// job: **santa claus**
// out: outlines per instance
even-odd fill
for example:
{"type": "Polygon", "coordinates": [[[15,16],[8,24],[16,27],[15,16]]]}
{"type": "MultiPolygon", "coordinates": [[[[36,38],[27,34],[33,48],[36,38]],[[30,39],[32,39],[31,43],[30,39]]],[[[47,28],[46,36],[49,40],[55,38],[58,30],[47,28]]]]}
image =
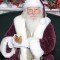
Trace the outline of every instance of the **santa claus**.
{"type": "Polygon", "coordinates": [[[23,6],[23,10],[24,9],[22,14],[14,18],[13,24],[12,25],[5,35],[6,36],[2,39],[1,44],[1,52],[2,54],[5,58],[5,60],[54,60],[54,58],[52,54],[52,52],[54,49],[56,41],[56,38],[54,28],[52,23],[51,22],[50,18],[49,18],[46,16],[44,15],[46,15],[45,12],[43,4],[41,0],[26,0],[23,6]]]}

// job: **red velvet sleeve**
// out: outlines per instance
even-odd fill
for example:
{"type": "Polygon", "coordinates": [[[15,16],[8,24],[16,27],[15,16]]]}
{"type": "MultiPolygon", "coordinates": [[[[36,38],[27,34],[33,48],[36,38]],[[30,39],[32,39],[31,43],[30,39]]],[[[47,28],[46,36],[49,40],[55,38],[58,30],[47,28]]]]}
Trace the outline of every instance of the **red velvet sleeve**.
{"type": "MultiPolygon", "coordinates": [[[[15,28],[13,22],[12,24],[4,36],[6,37],[7,36],[14,36],[12,35],[16,34],[15,28]]],[[[3,60],[18,60],[19,58],[19,51],[21,50],[17,49],[16,50],[15,54],[11,57],[10,58],[6,58],[3,60]]],[[[9,53],[11,50],[12,49],[8,47],[8,43],[7,46],[6,52],[9,53]]]]}
{"type": "Polygon", "coordinates": [[[4,36],[14,36],[12,35],[16,34],[15,28],[13,22],[12,24],[4,36]]]}
{"type": "Polygon", "coordinates": [[[56,35],[55,34],[54,27],[51,22],[47,27],[45,31],[44,32],[43,38],[40,40],[41,46],[44,51],[44,55],[50,54],[54,49],[55,48],[56,40],[56,35]]]}

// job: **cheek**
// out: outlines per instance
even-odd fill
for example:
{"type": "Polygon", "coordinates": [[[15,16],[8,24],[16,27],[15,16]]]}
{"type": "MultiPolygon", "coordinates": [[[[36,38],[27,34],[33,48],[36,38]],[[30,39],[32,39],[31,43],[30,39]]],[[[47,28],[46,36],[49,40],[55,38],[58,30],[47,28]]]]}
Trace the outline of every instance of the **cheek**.
{"type": "Polygon", "coordinates": [[[42,13],[43,12],[39,10],[35,12],[37,13],[36,14],[38,15],[42,13]]]}
{"type": "Polygon", "coordinates": [[[27,11],[27,14],[30,15],[32,14],[32,11],[27,11]]]}
{"type": "Polygon", "coordinates": [[[34,12],[36,13],[34,14],[40,14],[40,11],[38,10],[34,12]]]}

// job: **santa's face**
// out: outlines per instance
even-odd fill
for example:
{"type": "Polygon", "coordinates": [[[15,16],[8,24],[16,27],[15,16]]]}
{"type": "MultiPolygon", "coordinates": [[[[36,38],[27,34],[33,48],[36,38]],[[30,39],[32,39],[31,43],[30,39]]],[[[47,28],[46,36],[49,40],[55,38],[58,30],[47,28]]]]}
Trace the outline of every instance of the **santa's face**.
{"type": "Polygon", "coordinates": [[[38,25],[40,20],[41,20],[42,17],[43,19],[43,9],[42,8],[34,7],[30,7],[26,9],[25,9],[22,14],[23,18],[24,17],[26,24],[26,25],[28,29],[29,30],[31,31],[29,32],[34,32],[34,31],[38,25]]]}
{"type": "Polygon", "coordinates": [[[39,16],[40,12],[41,12],[43,11],[39,9],[41,8],[37,7],[30,7],[28,8],[27,9],[27,14],[34,20],[39,16]]]}

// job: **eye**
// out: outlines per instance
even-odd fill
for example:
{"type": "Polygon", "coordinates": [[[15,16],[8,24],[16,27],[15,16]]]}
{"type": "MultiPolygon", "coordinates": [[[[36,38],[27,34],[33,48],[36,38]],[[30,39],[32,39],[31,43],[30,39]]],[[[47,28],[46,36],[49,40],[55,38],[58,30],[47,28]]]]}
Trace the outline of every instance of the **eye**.
{"type": "Polygon", "coordinates": [[[34,9],[37,10],[39,9],[34,9]]]}
{"type": "Polygon", "coordinates": [[[37,8],[35,10],[37,11],[41,9],[37,8]]]}
{"type": "Polygon", "coordinates": [[[32,9],[28,9],[28,11],[32,11],[32,9]]]}
{"type": "Polygon", "coordinates": [[[32,9],[29,9],[30,12],[32,9]]]}

